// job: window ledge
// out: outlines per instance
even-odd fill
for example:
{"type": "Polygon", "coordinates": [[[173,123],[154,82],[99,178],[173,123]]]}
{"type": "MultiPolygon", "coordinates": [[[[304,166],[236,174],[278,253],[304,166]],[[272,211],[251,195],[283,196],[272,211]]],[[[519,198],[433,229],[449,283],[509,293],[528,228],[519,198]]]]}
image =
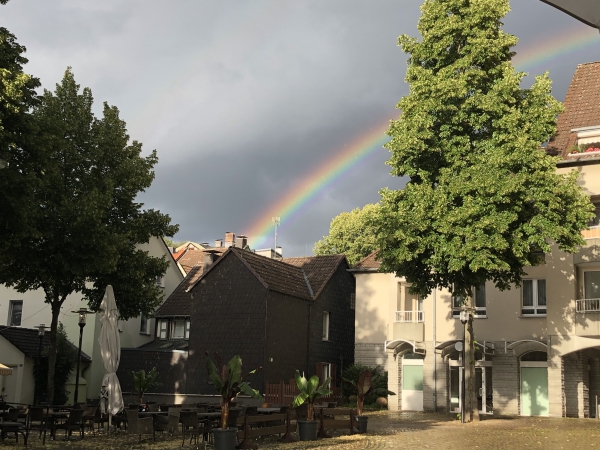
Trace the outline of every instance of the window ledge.
{"type": "Polygon", "coordinates": [[[545,318],[548,316],[545,314],[522,314],[518,316],[521,318],[545,318]]]}
{"type": "Polygon", "coordinates": [[[322,338],[322,341],[325,342],[331,342],[331,340],[330,339],[322,338]]]}
{"type": "Polygon", "coordinates": [[[139,332],[140,335],[149,336],[150,336],[150,333],[148,332],[139,332]]]}

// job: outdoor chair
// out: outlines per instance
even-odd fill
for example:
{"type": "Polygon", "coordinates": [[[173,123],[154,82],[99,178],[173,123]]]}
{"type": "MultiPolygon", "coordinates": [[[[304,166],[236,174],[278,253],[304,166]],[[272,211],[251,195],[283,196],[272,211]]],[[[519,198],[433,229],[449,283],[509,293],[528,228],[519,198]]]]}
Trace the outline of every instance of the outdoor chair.
{"type": "Polygon", "coordinates": [[[173,434],[177,432],[178,431],[179,423],[180,419],[181,407],[171,407],[168,409],[169,427],[169,431],[173,434]]]}
{"type": "Polygon", "coordinates": [[[141,442],[141,438],[142,434],[152,434],[154,441],[155,439],[155,434],[152,417],[139,418],[139,411],[128,410],[126,411],[127,417],[127,424],[128,434],[139,435],[139,442],[141,442]]]}
{"type": "Polygon", "coordinates": [[[46,430],[46,425],[45,408],[37,406],[30,406],[28,412],[25,429],[26,435],[26,443],[31,430],[39,430],[39,434],[38,439],[40,439],[43,431],[44,435],[44,440],[45,442],[46,430]]]}
{"type": "Polygon", "coordinates": [[[19,409],[12,407],[5,413],[4,417],[6,421],[14,422],[18,422],[19,414],[19,409]]]}
{"type": "Polygon", "coordinates": [[[159,431],[163,432],[166,431],[172,434],[176,432],[178,428],[179,422],[180,408],[167,408],[169,409],[164,411],[169,413],[166,415],[154,415],[154,421],[155,431],[159,431]]]}
{"type": "Polygon", "coordinates": [[[198,439],[201,434],[206,438],[210,433],[210,426],[209,422],[199,422],[197,412],[195,411],[183,411],[182,409],[179,420],[181,424],[182,434],[182,443],[181,447],[183,447],[187,436],[190,436],[190,445],[193,438],[196,446],[198,445],[198,439]]]}
{"type": "Polygon", "coordinates": [[[84,438],[83,427],[83,409],[71,409],[67,418],[65,422],[61,423],[54,423],[52,433],[54,435],[54,439],[56,439],[56,430],[65,430],[66,439],[70,439],[73,431],[80,431],[80,438],[83,439],[84,438]]]}
{"type": "Polygon", "coordinates": [[[159,407],[157,402],[148,402],[146,405],[146,411],[151,412],[157,412],[159,411],[159,407]]]}
{"type": "Polygon", "coordinates": [[[86,425],[95,435],[95,430],[94,426],[96,423],[100,424],[102,419],[99,410],[99,406],[86,406],[83,413],[82,428],[84,432],[86,425]]]}

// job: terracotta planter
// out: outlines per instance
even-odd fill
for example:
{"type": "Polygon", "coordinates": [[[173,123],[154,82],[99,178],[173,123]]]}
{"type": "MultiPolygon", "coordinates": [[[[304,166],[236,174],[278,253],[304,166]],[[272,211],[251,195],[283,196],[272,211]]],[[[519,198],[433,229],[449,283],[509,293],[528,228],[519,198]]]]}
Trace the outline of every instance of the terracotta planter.
{"type": "Polygon", "coordinates": [[[317,440],[318,423],[319,422],[315,420],[311,421],[299,419],[298,421],[297,419],[299,437],[300,441],[304,441],[317,440]]]}
{"type": "Polygon", "coordinates": [[[233,428],[223,429],[219,428],[213,429],[214,441],[214,450],[235,450],[237,443],[237,428],[233,428]]]}

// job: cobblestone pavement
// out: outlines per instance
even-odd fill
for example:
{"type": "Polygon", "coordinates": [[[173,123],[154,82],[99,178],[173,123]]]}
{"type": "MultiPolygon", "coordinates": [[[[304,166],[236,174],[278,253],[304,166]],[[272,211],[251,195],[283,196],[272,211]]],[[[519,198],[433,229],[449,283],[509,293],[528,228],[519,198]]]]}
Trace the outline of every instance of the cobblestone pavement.
{"type": "MultiPolygon", "coordinates": [[[[546,450],[563,449],[589,449],[600,448],[600,421],[589,419],[516,418],[489,419],[466,425],[461,424],[450,415],[415,413],[410,414],[382,411],[369,413],[368,435],[349,435],[347,431],[336,431],[333,438],[309,442],[300,442],[289,444],[280,444],[275,437],[258,440],[259,449],[264,448],[276,450],[327,449],[343,450],[366,449],[508,449],[512,450],[527,449],[542,449],[546,450]]],[[[146,439],[139,445],[136,438],[120,432],[109,436],[102,434],[87,437],[82,441],[65,442],[60,440],[47,442],[45,448],[49,450],[74,449],[120,449],[176,449],[181,447],[181,437],[157,436],[157,442],[146,439]]],[[[43,448],[36,435],[31,435],[29,448],[43,448]]],[[[17,447],[14,439],[7,439],[0,448],[17,447]]],[[[21,438],[18,447],[24,448],[21,438]]],[[[184,448],[195,448],[187,444],[184,448]]]]}

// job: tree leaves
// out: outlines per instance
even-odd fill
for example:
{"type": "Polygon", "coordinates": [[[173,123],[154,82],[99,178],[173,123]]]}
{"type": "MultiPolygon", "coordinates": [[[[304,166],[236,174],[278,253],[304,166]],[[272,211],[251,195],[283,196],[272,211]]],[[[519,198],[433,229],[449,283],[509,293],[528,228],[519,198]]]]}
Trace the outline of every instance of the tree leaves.
{"type": "Polygon", "coordinates": [[[402,191],[383,190],[377,225],[377,242],[382,269],[406,278],[415,293],[426,295],[435,287],[446,287],[458,294],[469,295],[471,288],[491,279],[500,290],[519,283],[525,266],[539,264],[538,251],[550,252],[552,240],[564,251],[574,251],[583,241],[580,232],[587,224],[591,210],[589,200],[577,186],[575,175],[564,176],[556,174],[556,160],[539,148],[555,132],[555,120],[563,107],[551,96],[551,82],[546,75],[538,76],[531,89],[521,89],[520,84],[524,74],[515,71],[510,62],[517,39],[503,32],[501,20],[509,9],[507,0],[483,0],[475,2],[463,0],[427,1],[423,4],[419,28],[422,40],[401,36],[398,42],[410,56],[406,79],[411,92],[398,103],[403,115],[392,123],[388,132],[392,140],[385,146],[393,153],[389,161],[392,174],[411,178],[402,191]]]}

